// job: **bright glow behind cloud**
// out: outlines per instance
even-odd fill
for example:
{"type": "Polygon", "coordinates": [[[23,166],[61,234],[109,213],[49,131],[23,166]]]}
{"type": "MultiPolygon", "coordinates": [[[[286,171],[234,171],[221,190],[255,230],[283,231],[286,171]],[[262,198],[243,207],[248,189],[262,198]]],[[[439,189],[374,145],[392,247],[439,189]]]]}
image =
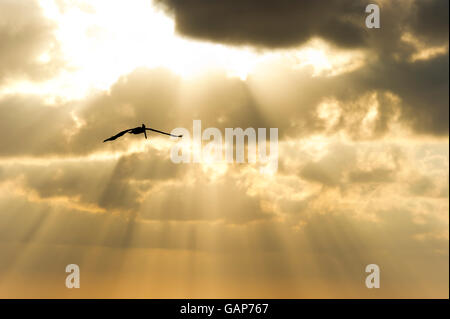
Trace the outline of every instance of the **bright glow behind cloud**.
{"type": "MultiPolygon", "coordinates": [[[[294,63],[294,68],[312,65],[315,74],[335,75],[361,66],[363,62],[362,53],[357,51],[337,52],[319,40],[315,40],[299,48],[270,51],[257,51],[242,47],[232,47],[220,44],[192,40],[180,36],[175,33],[174,21],[164,13],[152,6],[151,1],[142,0],[121,2],[117,1],[79,1],[67,3],[50,0],[39,0],[45,15],[57,25],[56,33],[67,68],[56,77],[44,83],[34,83],[26,81],[15,82],[2,90],[3,93],[24,92],[49,95],[49,104],[55,96],[67,99],[82,98],[92,89],[106,90],[122,75],[130,72],[137,67],[164,67],[185,78],[192,77],[212,69],[224,70],[231,77],[238,77],[244,81],[257,65],[270,61],[276,61],[288,64],[294,63]]],[[[44,53],[37,59],[44,63],[48,58],[48,53],[44,53]]]]}

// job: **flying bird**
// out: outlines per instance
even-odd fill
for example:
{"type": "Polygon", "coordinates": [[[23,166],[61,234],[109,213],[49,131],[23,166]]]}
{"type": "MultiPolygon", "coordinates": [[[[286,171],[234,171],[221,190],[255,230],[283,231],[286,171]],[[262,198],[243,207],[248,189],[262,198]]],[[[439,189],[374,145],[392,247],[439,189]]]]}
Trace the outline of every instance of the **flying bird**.
{"type": "Polygon", "coordinates": [[[152,131],[163,134],[175,137],[182,137],[182,135],[175,135],[171,134],[161,131],[155,129],[149,128],[146,127],[143,123],[142,126],[124,130],[115,135],[104,140],[103,142],[111,141],[116,139],[122,136],[127,133],[134,134],[139,134],[144,133],[145,138],[147,139],[147,136],[146,131],[152,131]]]}

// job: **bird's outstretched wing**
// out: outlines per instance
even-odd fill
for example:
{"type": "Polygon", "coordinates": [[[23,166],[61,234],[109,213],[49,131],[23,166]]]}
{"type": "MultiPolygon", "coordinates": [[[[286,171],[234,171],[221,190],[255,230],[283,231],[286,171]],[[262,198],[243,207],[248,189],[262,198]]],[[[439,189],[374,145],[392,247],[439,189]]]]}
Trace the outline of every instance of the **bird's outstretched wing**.
{"type": "Polygon", "coordinates": [[[114,140],[121,136],[122,136],[128,132],[132,130],[133,129],[129,129],[122,131],[115,135],[104,140],[103,142],[110,141],[114,140]]]}
{"type": "Polygon", "coordinates": [[[175,135],[161,131],[154,129],[150,128],[146,128],[146,130],[148,130],[163,134],[175,137],[182,137],[182,135],[175,135]]]}

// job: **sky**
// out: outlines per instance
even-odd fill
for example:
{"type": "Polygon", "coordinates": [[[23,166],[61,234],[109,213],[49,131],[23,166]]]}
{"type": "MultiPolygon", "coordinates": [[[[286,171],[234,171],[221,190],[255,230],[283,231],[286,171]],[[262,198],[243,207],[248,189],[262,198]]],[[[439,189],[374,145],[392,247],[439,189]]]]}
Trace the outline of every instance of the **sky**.
{"type": "MultiPolygon", "coordinates": [[[[105,1],[61,0],[0,0],[0,298],[449,298],[449,69],[448,0],[373,1],[380,7],[381,28],[366,28],[365,0],[298,1],[234,0],[153,0],[105,1]],[[147,140],[140,135],[129,135],[105,144],[102,140],[124,129],[145,125],[165,131],[183,127],[192,133],[194,120],[200,120],[204,128],[278,128],[278,170],[261,172],[261,163],[214,162],[206,154],[199,163],[174,163],[169,155],[177,141],[150,132],[147,140]],[[77,264],[80,269],[80,289],[68,289],[65,285],[67,264],[77,264]],[[380,267],[380,288],[367,289],[365,266],[373,263],[380,267]]],[[[179,144],[192,154],[198,151],[187,138],[179,144]]]]}

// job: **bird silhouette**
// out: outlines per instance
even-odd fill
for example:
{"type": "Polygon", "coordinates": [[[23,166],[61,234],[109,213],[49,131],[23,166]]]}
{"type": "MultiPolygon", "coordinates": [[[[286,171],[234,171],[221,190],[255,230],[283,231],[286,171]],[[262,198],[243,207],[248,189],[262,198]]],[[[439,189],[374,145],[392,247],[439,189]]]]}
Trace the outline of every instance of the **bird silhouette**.
{"type": "Polygon", "coordinates": [[[143,123],[142,126],[124,130],[115,135],[104,140],[103,142],[111,141],[116,139],[122,136],[127,133],[134,134],[140,134],[144,133],[145,138],[147,139],[147,136],[146,131],[152,131],[163,134],[175,137],[182,137],[182,135],[175,135],[161,131],[155,129],[149,128],[146,127],[143,123]]]}

